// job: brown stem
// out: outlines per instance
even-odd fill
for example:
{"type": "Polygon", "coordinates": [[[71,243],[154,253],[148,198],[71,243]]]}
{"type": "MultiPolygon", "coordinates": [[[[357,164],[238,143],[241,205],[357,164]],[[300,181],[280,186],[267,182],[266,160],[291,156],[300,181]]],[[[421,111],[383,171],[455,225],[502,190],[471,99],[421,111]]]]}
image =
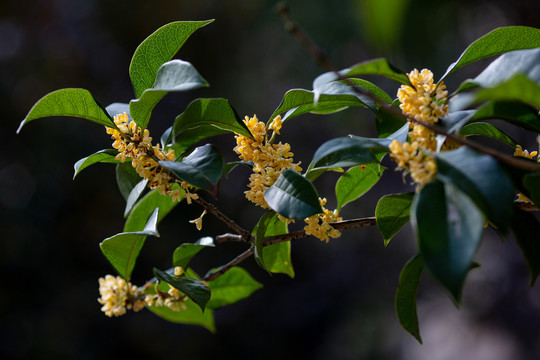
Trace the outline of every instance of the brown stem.
{"type": "Polygon", "coordinates": [[[512,156],[500,153],[492,149],[450,133],[439,127],[429,124],[406,115],[391,105],[367,91],[354,85],[338,71],[329,58],[293,21],[286,3],[282,1],[277,8],[277,12],[281,17],[286,29],[311,53],[317,63],[327,70],[333,72],[339,80],[349,86],[358,94],[369,98],[395,115],[413,123],[423,126],[437,134],[445,136],[454,141],[477,151],[491,156],[504,163],[527,171],[540,172],[540,164],[532,162],[512,156]]]}
{"type": "Polygon", "coordinates": [[[212,204],[203,199],[199,195],[198,199],[192,199],[199,204],[209,213],[210,213],[227,225],[231,229],[238,233],[245,242],[250,242],[252,237],[251,233],[243,228],[237,224],[231,219],[229,218],[212,204]]]}

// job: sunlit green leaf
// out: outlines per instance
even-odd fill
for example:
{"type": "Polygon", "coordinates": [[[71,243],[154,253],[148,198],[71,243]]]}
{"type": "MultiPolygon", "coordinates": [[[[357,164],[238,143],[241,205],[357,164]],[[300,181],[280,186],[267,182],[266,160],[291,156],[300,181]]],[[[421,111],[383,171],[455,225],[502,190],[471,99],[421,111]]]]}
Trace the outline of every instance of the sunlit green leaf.
{"type": "Polygon", "coordinates": [[[460,56],[458,60],[451,64],[439,81],[443,80],[447,75],[464,66],[481,59],[511,51],[522,49],[528,49],[540,47],[540,29],[536,29],[531,27],[517,26],[506,27],[498,28],[483,36],[472,43],[468,47],[460,56]]]}
{"type": "Polygon", "coordinates": [[[513,200],[515,196],[511,179],[503,168],[490,156],[477,153],[466,147],[462,147],[456,150],[438,153],[436,154],[437,166],[437,177],[446,181],[451,182],[474,201],[478,207],[491,222],[496,225],[500,231],[505,232],[508,226],[511,217],[513,200]]]}
{"type": "Polygon", "coordinates": [[[414,193],[398,193],[384,196],[378,201],[375,212],[376,219],[379,230],[383,236],[385,246],[387,246],[389,242],[393,237],[403,226],[409,222],[410,214],[410,209],[414,193]]]}
{"type": "Polygon", "coordinates": [[[255,291],[263,287],[262,285],[251,277],[249,273],[243,269],[238,267],[233,267],[225,273],[209,283],[209,287],[211,291],[211,298],[207,305],[208,309],[216,309],[239,301],[250,296],[255,291]]]}
{"type": "Polygon", "coordinates": [[[419,250],[424,260],[426,267],[434,278],[446,289],[456,302],[460,302],[461,292],[465,278],[473,264],[474,257],[480,243],[483,229],[484,218],[471,199],[464,193],[450,183],[445,184],[436,180],[426,184],[419,193],[415,196],[411,210],[411,223],[418,237],[419,250]]]}
{"type": "Polygon", "coordinates": [[[58,116],[67,117],[74,117],[86,119],[104,126],[115,127],[111,118],[103,107],[94,98],[88,90],[73,88],[62,89],[49,93],[36,102],[18,128],[17,133],[19,133],[24,125],[31,121],[41,118],[58,116]]]}
{"type": "MultiPolygon", "coordinates": [[[[295,275],[291,259],[291,241],[286,241],[265,246],[263,249],[263,256],[265,265],[267,270],[273,273],[282,273],[294,278],[295,275]]],[[[266,229],[265,236],[274,236],[288,233],[287,224],[279,220],[278,214],[276,214],[270,221],[266,229]]]]}
{"type": "Polygon", "coordinates": [[[192,258],[202,250],[208,247],[214,247],[213,239],[209,237],[206,237],[199,240],[195,243],[186,243],[182,244],[174,251],[173,256],[173,267],[181,267],[185,269],[189,266],[188,265],[192,258]]]}
{"type": "Polygon", "coordinates": [[[130,102],[130,113],[136,123],[142,128],[146,128],[150,118],[152,110],[163,97],[170,92],[179,92],[192,90],[203,87],[208,86],[207,82],[189,62],[175,59],[164,63],[158,70],[154,84],[151,88],[145,89],[139,99],[135,99],[130,102]]]}
{"type": "Polygon", "coordinates": [[[171,171],[182,180],[187,182],[192,185],[209,191],[213,193],[217,192],[217,185],[222,176],[224,165],[224,160],[218,148],[210,144],[208,144],[197,148],[188,156],[181,161],[160,161],[159,164],[171,171]]]}
{"type": "Polygon", "coordinates": [[[158,190],[153,190],[145,195],[134,207],[124,225],[124,232],[140,231],[144,225],[147,218],[156,208],[160,208],[158,219],[158,223],[176,206],[180,203],[172,200],[172,197],[165,195],[160,195],[158,190]]]}
{"type": "Polygon", "coordinates": [[[175,311],[166,306],[152,306],[146,307],[155,314],[168,321],[176,323],[196,325],[204,327],[213,333],[216,331],[214,322],[213,311],[207,308],[203,313],[200,307],[190,300],[186,301],[186,308],[179,311],[175,311]]]}
{"type": "Polygon", "coordinates": [[[101,251],[118,273],[127,281],[129,281],[137,258],[143,246],[147,236],[153,236],[160,237],[156,227],[158,222],[158,217],[159,209],[156,208],[149,217],[143,229],[139,231],[127,232],[120,233],[104,240],[100,245],[101,251]]]}
{"type": "Polygon", "coordinates": [[[359,198],[376,184],[382,175],[383,171],[387,168],[375,163],[362,165],[351,168],[339,178],[336,184],[335,191],[338,204],[337,207],[338,211],[348,203],[353,201],[359,198]]]}
{"type": "Polygon", "coordinates": [[[279,177],[277,181],[265,192],[264,197],[270,208],[282,215],[290,219],[302,219],[318,213],[322,212],[318,195],[312,183],[304,177],[292,170],[285,170],[279,177]]]}
{"type": "Polygon", "coordinates": [[[471,136],[472,135],[477,135],[490,137],[498,140],[514,148],[517,144],[514,139],[513,139],[501,130],[492,125],[488,123],[480,122],[476,122],[467,125],[462,128],[460,132],[461,135],[471,136]]]}
{"type": "Polygon", "coordinates": [[[101,150],[89,156],[79,160],[74,165],[74,178],[83,170],[88,167],[96,163],[119,163],[119,161],[115,159],[116,155],[118,154],[117,150],[111,149],[104,149],[106,150],[101,150]]]}
{"type": "Polygon", "coordinates": [[[211,296],[211,291],[201,280],[193,278],[172,275],[164,271],[154,268],[153,270],[155,275],[158,279],[167,283],[179,290],[187,296],[200,307],[203,312],[211,296]]]}
{"type": "Polygon", "coordinates": [[[417,312],[417,304],[416,300],[419,284],[424,268],[424,263],[422,258],[420,255],[416,255],[406,263],[400,274],[398,286],[395,297],[395,307],[398,318],[402,327],[408,332],[415,337],[420,344],[422,344],[422,339],[420,335],[417,312]]]}
{"type": "Polygon", "coordinates": [[[139,98],[145,89],[152,87],[159,68],[166,62],[172,59],[188,38],[198,29],[212,22],[213,20],[205,21],[181,21],[170,23],[159,28],[141,43],[137,48],[131,60],[129,71],[130,76],[136,97],[139,98]]]}

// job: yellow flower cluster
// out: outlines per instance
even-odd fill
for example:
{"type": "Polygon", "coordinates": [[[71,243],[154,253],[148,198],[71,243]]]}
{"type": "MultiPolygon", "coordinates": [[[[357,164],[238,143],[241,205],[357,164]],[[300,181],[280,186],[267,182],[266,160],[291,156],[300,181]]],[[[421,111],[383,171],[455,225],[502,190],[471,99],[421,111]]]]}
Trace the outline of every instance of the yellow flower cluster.
{"type": "MultiPolygon", "coordinates": [[[[147,306],[155,306],[157,307],[166,306],[175,311],[186,310],[186,305],[187,297],[183,295],[180,291],[169,284],[169,289],[167,294],[163,293],[153,294],[146,295],[145,301],[147,306]]],[[[182,267],[174,267],[174,275],[177,276],[183,275],[184,271],[182,267]]]]}
{"type": "Polygon", "coordinates": [[[166,152],[157,145],[153,146],[151,138],[147,129],[142,130],[134,121],[130,121],[127,112],[114,116],[114,122],[118,129],[106,127],[107,134],[111,134],[113,141],[113,146],[118,152],[116,159],[123,162],[130,158],[133,166],[139,175],[148,181],[148,187],[151,189],[158,189],[159,193],[163,195],[169,195],[176,201],[180,201],[184,195],[188,203],[193,199],[197,199],[198,195],[189,192],[190,185],[177,179],[168,171],[159,165],[158,161],[173,161],[176,157],[174,151],[170,150],[166,152]],[[175,183],[181,185],[173,188],[175,183]]]}
{"type": "Polygon", "coordinates": [[[111,275],[106,275],[105,278],[99,278],[99,291],[101,296],[97,301],[104,306],[101,309],[107,316],[111,317],[116,316],[120,316],[126,313],[126,309],[132,309],[136,312],[140,310],[144,307],[144,297],[139,296],[140,292],[138,288],[125,280],[119,276],[115,277],[111,275]]]}
{"type": "Polygon", "coordinates": [[[237,144],[234,150],[239,156],[239,158],[246,162],[250,161],[254,163],[253,172],[250,177],[249,190],[245,192],[247,199],[263,208],[268,208],[268,205],[264,199],[264,193],[269,187],[273,185],[283,171],[287,169],[291,169],[298,172],[302,170],[299,165],[301,163],[293,163],[293,154],[288,143],[283,144],[280,142],[274,145],[274,140],[275,134],[279,134],[282,124],[281,116],[277,116],[270,124],[267,129],[264,123],[259,121],[255,115],[251,118],[246,116],[244,122],[252,134],[254,139],[238,134],[235,136],[237,144]],[[267,130],[274,130],[270,140],[267,135],[267,130]]]}
{"type": "MultiPolygon", "coordinates": [[[[528,150],[523,150],[522,146],[518,145],[517,145],[515,149],[514,156],[528,158],[528,159],[532,159],[537,156],[538,156],[538,152],[536,151],[529,152],[528,150]]],[[[532,202],[528,197],[521,193],[520,194],[519,192],[517,201],[522,202],[528,203],[532,204],[532,202]]],[[[540,163],[540,156],[538,159],[540,163]]]]}
{"type": "Polygon", "coordinates": [[[341,237],[341,232],[330,225],[330,224],[338,221],[342,221],[337,210],[331,211],[323,207],[327,203],[327,198],[319,198],[320,205],[323,209],[323,213],[313,215],[309,217],[304,220],[307,224],[304,228],[307,235],[312,235],[323,241],[329,242],[329,237],[336,238],[341,237]]]}
{"type": "MultiPolygon", "coordinates": [[[[440,117],[444,116],[448,113],[447,97],[448,93],[445,86],[442,82],[438,85],[433,82],[433,73],[425,68],[421,71],[415,69],[408,74],[412,86],[402,85],[398,91],[397,95],[400,102],[400,108],[404,114],[424,123],[431,124],[437,123],[440,117]]],[[[391,158],[398,163],[398,169],[410,174],[418,189],[433,178],[436,173],[436,164],[434,158],[424,152],[437,152],[437,142],[435,133],[422,125],[411,122],[408,136],[411,142],[401,143],[395,140],[390,144],[391,158]]],[[[441,151],[451,150],[460,146],[455,142],[447,139],[441,148],[441,151]]]]}

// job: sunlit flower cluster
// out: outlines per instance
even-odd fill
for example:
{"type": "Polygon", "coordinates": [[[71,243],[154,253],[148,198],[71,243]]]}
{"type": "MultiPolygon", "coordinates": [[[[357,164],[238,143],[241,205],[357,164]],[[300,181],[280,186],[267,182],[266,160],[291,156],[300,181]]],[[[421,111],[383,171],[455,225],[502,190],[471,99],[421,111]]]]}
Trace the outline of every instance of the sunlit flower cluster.
{"type": "Polygon", "coordinates": [[[173,161],[176,157],[173,150],[165,151],[158,145],[153,146],[151,138],[147,129],[142,130],[134,121],[130,121],[127,112],[114,116],[114,122],[118,129],[107,127],[106,129],[114,141],[113,146],[118,152],[116,159],[123,162],[130,158],[133,166],[139,175],[148,181],[148,187],[151,189],[157,189],[161,195],[169,195],[176,201],[180,201],[183,194],[189,204],[192,199],[197,199],[199,195],[189,192],[190,185],[177,179],[166,169],[159,165],[158,161],[173,161]],[[173,186],[176,182],[179,186],[173,186]]]}
{"type": "Polygon", "coordinates": [[[319,198],[320,205],[323,209],[323,213],[313,215],[309,217],[304,220],[307,224],[304,228],[306,234],[315,236],[322,241],[329,242],[329,237],[336,238],[341,237],[341,232],[338,230],[332,227],[331,223],[337,222],[342,220],[337,210],[332,211],[325,208],[324,207],[328,199],[324,198],[319,198]]]}
{"type": "Polygon", "coordinates": [[[111,317],[116,316],[120,316],[126,313],[126,309],[130,310],[132,309],[136,312],[140,310],[144,307],[144,296],[141,298],[139,289],[119,276],[115,277],[111,275],[106,275],[105,278],[99,278],[99,291],[101,296],[98,300],[99,303],[103,305],[101,309],[107,316],[111,317]]]}
{"type": "MultiPolygon", "coordinates": [[[[538,152],[536,151],[529,152],[528,150],[523,150],[522,146],[518,145],[516,145],[514,156],[527,158],[529,159],[533,159],[533,158],[538,156],[538,152]]],[[[528,197],[521,193],[520,194],[519,192],[517,201],[521,202],[530,203],[532,204],[532,202],[528,197]]]]}
{"type": "Polygon", "coordinates": [[[246,116],[244,122],[252,134],[254,139],[238,134],[235,136],[237,144],[234,150],[244,162],[253,162],[253,172],[250,177],[249,190],[245,192],[247,199],[263,208],[268,208],[268,205],[264,199],[264,193],[269,187],[273,185],[283,171],[287,169],[291,169],[298,172],[302,170],[299,165],[301,163],[293,163],[293,154],[290,150],[290,144],[280,142],[274,145],[274,140],[275,134],[279,134],[282,124],[281,116],[277,116],[269,125],[267,129],[264,123],[259,121],[255,115],[251,118],[246,116]],[[267,135],[268,130],[274,130],[270,140],[267,135]]]}
{"type": "MultiPolygon", "coordinates": [[[[408,74],[412,86],[402,85],[398,91],[397,95],[400,102],[400,108],[404,114],[424,123],[431,124],[437,123],[440,117],[444,116],[448,113],[447,97],[448,93],[443,82],[436,85],[433,81],[433,73],[425,68],[421,71],[415,69],[408,74]]],[[[411,142],[401,143],[395,140],[390,144],[391,158],[398,163],[398,170],[403,170],[411,176],[418,189],[433,178],[436,173],[436,164],[434,158],[426,153],[437,151],[437,141],[435,133],[422,125],[411,122],[408,137],[411,142]]],[[[441,147],[440,151],[445,151],[457,148],[459,144],[447,138],[441,147]]]]}

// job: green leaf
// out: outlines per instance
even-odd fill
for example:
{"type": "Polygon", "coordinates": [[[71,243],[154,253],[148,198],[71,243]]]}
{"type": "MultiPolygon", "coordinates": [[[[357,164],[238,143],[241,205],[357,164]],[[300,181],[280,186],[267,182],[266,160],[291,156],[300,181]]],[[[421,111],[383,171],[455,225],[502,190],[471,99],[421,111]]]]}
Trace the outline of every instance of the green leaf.
{"type": "Polygon", "coordinates": [[[276,213],[272,211],[268,211],[260,218],[254,230],[255,234],[254,257],[256,261],[259,266],[266,270],[266,268],[263,256],[263,243],[267,229],[267,228],[271,221],[276,215],[276,213]]]}
{"type": "Polygon", "coordinates": [[[264,197],[270,208],[280,214],[290,219],[303,219],[315,214],[321,213],[322,209],[319,202],[319,197],[312,183],[301,175],[292,170],[288,169],[281,173],[276,182],[265,192],[264,197]]]}
{"type": "Polygon", "coordinates": [[[492,56],[515,50],[540,47],[540,30],[531,27],[517,26],[506,27],[498,28],[494,30],[473,42],[467,48],[460,56],[457,61],[451,64],[439,81],[440,82],[447,76],[458,69],[473,62],[492,56]]]}
{"type": "Polygon", "coordinates": [[[263,287],[260,283],[253,279],[249,273],[243,269],[238,267],[233,267],[225,273],[209,283],[209,287],[211,291],[211,298],[206,307],[210,309],[215,309],[238,302],[239,301],[250,296],[254,292],[263,287]]]}
{"type": "MultiPolygon", "coordinates": [[[[265,265],[267,270],[273,273],[282,273],[294,278],[294,271],[291,259],[291,245],[290,241],[286,241],[265,246],[262,251],[265,265]]],[[[274,236],[288,233],[287,224],[280,220],[276,213],[267,226],[265,236],[274,236]]]]}
{"type": "Polygon", "coordinates": [[[210,125],[224,131],[236,133],[252,138],[252,136],[247,127],[240,119],[236,112],[226,99],[217,98],[211,99],[199,99],[195,100],[189,104],[183,113],[176,118],[173,127],[173,137],[178,136],[181,132],[198,127],[202,125],[210,125]]]}
{"type": "Polygon", "coordinates": [[[74,165],[74,174],[73,178],[75,178],[81,171],[90,166],[96,163],[119,163],[119,161],[115,159],[116,155],[118,154],[117,150],[111,149],[105,149],[97,152],[76,162],[74,165]]]}
{"type": "Polygon", "coordinates": [[[187,296],[200,307],[203,312],[211,296],[211,291],[201,280],[192,278],[175,276],[171,275],[164,271],[154,268],[153,270],[155,275],[159,280],[167,283],[179,290],[187,296]]]}
{"type": "Polygon", "coordinates": [[[224,160],[218,148],[210,144],[208,144],[197,148],[188,156],[181,161],[159,161],[160,165],[170,170],[183,181],[200,188],[211,192],[215,194],[217,191],[217,185],[222,176],[224,165],[224,160]]]}
{"type": "Polygon", "coordinates": [[[437,177],[445,181],[451,182],[474,201],[478,207],[491,222],[496,225],[500,231],[505,232],[508,227],[513,207],[512,205],[515,196],[511,179],[503,168],[499,165],[497,161],[490,156],[477,153],[466,147],[462,147],[456,150],[438,153],[435,155],[437,162],[437,177]]]}
{"type": "Polygon", "coordinates": [[[120,233],[104,240],[100,245],[101,251],[118,273],[129,282],[137,258],[148,235],[159,237],[156,226],[157,226],[159,209],[157,207],[149,217],[143,230],[139,231],[127,232],[120,233]]]}
{"type": "Polygon", "coordinates": [[[223,130],[212,125],[202,125],[200,126],[182,131],[176,138],[172,147],[177,155],[183,154],[185,152],[192,146],[196,144],[201,141],[213,136],[229,133],[227,130],[223,130]]]}
{"type": "Polygon", "coordinates": [[[395,297],[395,309],[402,328],[415,337],[420,344],[422,344],[422,339],[420,335],[417,312],[417,304],[416,299],[420,281],[424,268],[424,263],[421,255],[416,255],[406,263],[399,276],[399,283],[395,297]]]}
{"type": "Polygon", "coordinates": [[[375,214],[377,225],[383,237],[385,246],[387,246],[390,241],[397,232],[405,225],[409,222],[411,204],[413,199],[414,193],[398,193],[384,196],[379,200],[376,207],[375,214]]]}
{"type": "Polygon", "coordinates": [[[156,208],[159,208],[158,224],[179,202],[172,201],[172,197],[165,195],[160,195],[158,190],[153,190],[147,194],[136,204],[125,223],[123,231],[128,232],[139,231],[144,224],[149,215],[154,212],[156,208]]]}
{"type": "Polygon", "coordinates": [[[325,92],[317,98],[315,92],[302,89],[293,89],[286,92],[281,103],[271,116],[270,120],[274,119],[277,115],[288,112],[283,118],[284,121],[303,114],[311,112],[317,112],[327,114],[338,111],[348,107],[353,107],[360,106],[367,107],[367,104],[358,98],[350,88],[343,84],[336,82],[331,84],[335,87],[331,92],[327,87],[325,92]]]}
{"type": "Polygon", "coordinates": [[[516,211],[513,218],[511,227],[518,245],[523,253],[530,275],[530,285],[533,286],[540,272],[540,243],[538,234],[540,234],[540,223],[533,214],[525,211],[516,211]]]}
{"type": "Polygon", "coordinates": [[[140,182],[141,178],[132,166],[130,161],[123,163],[119,163],[116,167],[116,178],[118,187],[120,192],[126,201],[133,188],[140,182]]]}
{"type": "Polygon", "coordinates": [[[514,139],[513,139],[501,130],[492,125],[488,123],[480,122],[475,122],[477,123],[472,123],[465,126],[460,130],[460,135],[464,135],[468,136],[475,135],[486,136],[500,141],[514,148],[517,144],[514,139]]]}
{"type": "Polygon", "coordinates": [[[338,167],[336,168],[320,168],[309,171],[304,175],[308,180],[312,182],[315,180],[320,176],[326,172],[330,171],[339,173],[343,173],[345,169],[338,167]]]}
{"type": "MultiPolygon", "coordinates": [[[[471,94],[461,94],[456,97],[454,103],[454,109],[461,109],[474,104],[482,103],[488,101],[500,101],[504,102],[515,101],[530,105],[536,108],[540,108],[540,85],[537,83],[531,80],[525,75],[518,73],[506,81],[491,88],[483,88],[471,94]]],[[[539,124],[534,124],[536,128],[539,124]]]]}
{"type": "Polygon", "coordinates": [[[376,184],[382,175],[382,174],[386,168],[376,163],[357,166],[350,169],[340,177],[336,184],[335,191],[338,204],[337,207],[338,211],[348,203],[353,201],[359,198],[376,184]]]}
{"type": "Polygon", "coordinates": [[[253,167],[253,162],[235,161],[233,162],[227,162],[224,167],[224,173],[227,178],[230,173],[230,172],[238,166],[243,166],[251,170],[253,167]]]}
{"type": "Polygon", "coordinates": [[[103,107],[94,98],[88,90],[75,88],[68,88],[54,91],[41,98],[31,109],[25,118],[20,124],[17,133],[19,133],[24,125],[31,121],[41,118],[57,116],[61,116],[83,118],[107,127],[115,127],[111,118],[103,107]]]}
{"type": "Polygon", "coordinates": [[[388,139],[379,139],[365,138],[353,136],[337,138],[328,141],[323,144],[317,149],[309,166],[307,173],[315,169],[324,168],[346,167],[379,162],[378,157],[382,151],[384,153],[388,152],[388,146],[392,140],[388,139]]]}
{"type": "MultiPolygon", "coordinates": [[[[340,70],[339,73],[342,77],[351,77],[359,75],[378,75],[386,77],[390,79],[406,85],[410,85],[410,82],[406,74],[383,58],[376,58],[359,63],[347,69],[340,70]]],[[[329,72],[321,75],[316,78],[313,83],[313,89],[319,89],[328,83],[337,80],[339,76],[334,72],[329,72]]]]}
{"type": "Polygon", "coordinates": [[[109,105],[108,105],[105,109],[111,118],[119,114],[127,113],[128,117],[130,121],[132,120],[129,109],[129,104],[123,103],[113,103],[109,105]]]}
{"type": "Polygon", "coordinates": [[[193,257],[205,248],[215,246],[211,237],[206,237],[202,238],[195,243],[186,243],[182,244],[174,251],[173,256],[173,267],[182,267],[183,269],[187,269],[189,263],[193,257]]]}
{"type": "MultiPolygon", "coordinates": [[[[379,108],[376,114],[376,120],[375,124],[377,132],[378,138],[384,138],[389,136],[403,127],[407,122],[405,119],[386,109],[386,107],[379,107],[379,108]]],[[[399,103],[399,101],[396,102],[399,103]]]]}
{"type": "Polygon", "coordinates": [[[450,183],[444,184],[440,181],[434,180],[425,185],[419,193],[414,198],[411,211],[411,223],[418,237],[419,250],[424,260],[426,267],[434,278],[447,290],[456,302],[460,302],[461,292],[466,275],[473,265],[473,260],[481,240],[484,221],[483,216],[468,196],[450,183]]]}
{"type": "Polygon", "coordinates": [[[159,306],[161,307],[151,306],[147,307],[150,311],[164,319],[171,322],[185,324],[198,325],[203,327],[214,333],[216,330],[214,320],[213,311],[207,308],[204,312],[193,301],[189,300],[185,303],[187,308],[179,311],[175,311],[166,306],[159,306]]]}
{"type": "Polygon", "coordinates": [[[147,186],[148,182],[148,180],[144,179],[134,186],[129,195],[126,201],[126,206],[124,212],[124,217],[127,217],[135,204],[145,190],[147,186]]]}
{"type": "Polygon", "coordinates": [[[151,114],[152,110],[163,97],[170,92],[179,92],[193,90],[199,88],[208,86],[206,80],[202,77],[191,63],[176,59],[164,63],[159,69],[153,87],[145,90],[139,99],[132,100],[129,105],[131,114],[135,122],[143,129],[147,127],[151,114]]]}
{"type": "Polygon", "coordinates": [[[136,97],[139,98],[145,89],[150,88],[154,82],[159,68],[166,62],[172,59],[188,38],[198,29],[212,22],[213,20],[205,21],[182,21],[170,23],[159,28],[141,43],[135,51],[130,64],[129,73],[136,97]]]}

